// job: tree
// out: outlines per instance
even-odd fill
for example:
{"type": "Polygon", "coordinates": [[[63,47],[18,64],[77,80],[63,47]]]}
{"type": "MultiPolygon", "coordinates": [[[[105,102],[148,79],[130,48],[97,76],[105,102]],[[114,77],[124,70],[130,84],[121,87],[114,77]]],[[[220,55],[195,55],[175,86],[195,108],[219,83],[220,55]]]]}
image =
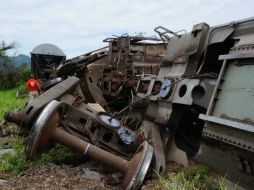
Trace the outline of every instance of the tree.
{"type": "Polygon", "coordinates": [[[14,87],[18,78],[18,74],[17,71],[12,63],[11,59],[10,58],[7,54],[6,51],[14,48],[15,46],[15,44],[14,43],[7,45],[6,44],[3,40],[0,46],[0,88],[3,89],[8,89],[14,87]]]}

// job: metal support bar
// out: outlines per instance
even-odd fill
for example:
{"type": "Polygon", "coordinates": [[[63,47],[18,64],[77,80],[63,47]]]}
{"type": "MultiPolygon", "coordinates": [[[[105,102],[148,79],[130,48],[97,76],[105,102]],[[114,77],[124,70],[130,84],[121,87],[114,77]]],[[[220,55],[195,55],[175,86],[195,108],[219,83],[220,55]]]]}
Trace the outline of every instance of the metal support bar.
{"type": "Polygon", "coordinates": [[[237,53],[231,54],[221,55],[219,56],[219,60],[230,60],[239,59],[243,59],[254,58],[254,53],[252,52],[249,52],[245,53],[237,53]]]}
{"type": "Polygon", "coordinates": [[[203,114],[201,114],[200,113],[199,118],[205,121],[221,124],[226,126],[231,127],[242,130],[247,131],[253,133],[254,133],[254,126],[238,122],[229,120],[222,118],[212,116],[208,116],[203,114]]]}

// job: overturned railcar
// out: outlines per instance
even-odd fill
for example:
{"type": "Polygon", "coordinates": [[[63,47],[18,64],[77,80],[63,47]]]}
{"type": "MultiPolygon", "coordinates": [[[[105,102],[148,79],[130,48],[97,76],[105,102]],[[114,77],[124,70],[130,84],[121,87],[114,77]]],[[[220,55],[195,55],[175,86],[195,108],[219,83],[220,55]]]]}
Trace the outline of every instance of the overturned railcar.
{"type": "MultiPolygon", "coordinates": [[[[52,109],[59,113],[57,124],[67,132],[79,138],[116,155],[129,159],[134,155],[140,144],[148,142],[153,146],[153,158],[151,163],[151,150],[148,156],[143,157],[141,171],[145,171],[141,177],[136,178],[136,183],[141,184],[149,166],[160,173],[164,172],[167,161],[172,160],[187,165],[188,158],[195,157],[215,170],[224,174],[235,182],[248,189],[254,187],[254,129],[253,112],[254,108],[253,89],[254,79],[253,75],[254,63],[254,17],[217,26],[211,27],[205,23],[196,24],[190,33],[172,31],[160,26],[155,29],[162,39],[125,36],[107,39],[109,46],[93,52],[68,60],[58,68],[57,76],[62,79],[55,83],[41,96],[27,105],[22,113],[12,113],[6,114],[6,119],[17,123],[28,131],[37,123],[36,119],[43,117],[43,108],[52,109]],[[65,108],[49,107],[54,104],[61,104],[65,108]],[[62,103],[52,103],[53,99],[62,103]],[[149,39],[152,43],[143,42],[149,39]],[[149,162],[144,160],[149,157],[149,162]]],[[[38,154],[28,147],[29,156],[38,154]]],[[[47,125],[45,121],[37,124],[41,126],[47,125]]],[[[54,116],[47,115],[51,120],[54,116]]],[[[31,139],[30,144],[35,143],[31,139]]],[[[32,131],[36,132],[34,126],[32,131]]]]}
{"type": "Polygon", "coordinates": [[[39,79],[42,83],[52,79],[56,77],[57,67],[61,64],[65,62],[66,58],[66,56],[62,50],[56,46],[52,44],[46,43],[42,43],[44,44],[40,44],[34,48],[31,52],[31,69],[33,74],[35,78],[39,79]]]}
{"type": "MultiPolygon", "coordinates": [[[[236,22],[234,22],[212,28],[207,43],[209,48],[223,49],[217,58],[220,69],[218,73],[217,71],[218,76],[206,113],[199,115],[199,118],[205,122],[205,125],[202,133],[203,137],[201,160],[206,164],[220,172],[226,173],[228,177],[248,189],[252,189],[254,185],[254,121],[253,117],[254,103],[254,74],[254,19],[252,18],[236,22]]],[[[202,68],[202,72],[209,69],[208,65],[202,68]]]]}
{"type": "Polygon", "coordinates": [[[248,189],[254,186],[254,155],[253,157],[254,137],[253,112],[254,108],[253,89],[254,79],[253,75],[254,51],[254,18],[250,18],[213,27],[210,27],[204,23],[195,25],[190,33],[175,36],[169,39],[165,58],[160,67],[159,75],[155,76],[150,76],[142,78],[137,89],[137,96],[141,97],[146,97],[150,94],[150,102],[143,121],[145,128],[159,128],[162,139],[160,144],[158,140],[155,145],[162,148],[155,148],[154,153],[159,155],[157,164],[164,167],[159,159],[164,153],[167,160],[173,160],[186,164],[189,157],[200,155],[200,160],[204,163],[217,171],[221,172],[234,181],[248,189]],[[161,85],[160,90],[153,94],[153,90],[158,83],[161,85]],[[149,86],[143,90],[142,85],[149,86]]]}

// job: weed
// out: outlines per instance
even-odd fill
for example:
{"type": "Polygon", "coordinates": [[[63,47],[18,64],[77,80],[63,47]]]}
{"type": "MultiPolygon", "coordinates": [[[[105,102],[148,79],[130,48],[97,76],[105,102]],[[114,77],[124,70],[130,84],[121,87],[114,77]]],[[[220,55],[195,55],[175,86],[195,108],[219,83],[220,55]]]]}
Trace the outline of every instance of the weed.
{"type": "Polygon", "coordinates": [[[1,90],[0,93],[0,121],[4,120],[3,119],[3,116],[6,111],[14,110],[19,108],[23,106],[24,106],[28,99],[29,98],[16,99],[16,92],[19,91],[25,91],[25,89],[24,85],[10,90],[1,90]]]}
{"type": "MultiPolygon", "coordinates": [[[[177,172],[172,172],[167,175],[167,176],[163,177],[161,176],[157,173],[159,180],[160,187],[165,190],[216,190],[227,190],[227,187],[224,182],[224,178],[219,177],[215,178],[209,176],[209,171],[207,167],[201,166],[190,166],[183,171],[177,172]]],[[[234,189],[236,189],[236,185],[234,189]]]]}
{"type": "Polygon", "coordinates": [[[58,164],[71,157],[74,154],[69,149],[63,146],[58,144],[47,153],[44,153],[37,161],[33,162],[29,162],[26,157],[25,152],[25,146],[22,141],[23,140],[19,137],[15,137],[11,143],[12,148],[15,150],[15,154],[7,153],[6,153],[1,156],[0,163],[0,172],[4,172],[19,173],[24,170],[25,170],[30,166],[41,164],[51,163],[55,163],[58,164]]]}
{"type": "Polygon", "coordinates": [[[21,138],[14,138],[12,143],[11,144],[11,145],[14,149],[16,153],[15,154],[7,153],[6,153],[1,156],[0,163],[0,172],[7,172],[18,173],[28,168],[29,164],[24,153],[25,149],[21,138]]]}
{"type": "Polygon", "coordinates": [[[57,164],[61,163],[66,160],[67,160],[73,156],[74,154],[71,150],[64,146],[59,144],[57,144],[54,148],[50,149],[48,153],[43,153],[40,158],[34,163],[39,164],[53,163],[57,164]]]}

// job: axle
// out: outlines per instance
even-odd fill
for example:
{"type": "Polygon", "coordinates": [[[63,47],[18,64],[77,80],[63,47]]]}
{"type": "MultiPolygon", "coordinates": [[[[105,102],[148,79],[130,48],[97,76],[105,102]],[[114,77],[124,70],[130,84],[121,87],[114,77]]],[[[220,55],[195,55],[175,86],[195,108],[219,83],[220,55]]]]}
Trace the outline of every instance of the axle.
{"type": "Polygon", "coordinates": [[[153,148],[146,141],[142,143],[131,160],[128,161],[117,156],[111,153],[97,147],[67,132],[60,128],[61,113],[63,109],[64,103],[53,100],[48,104],[40,114],[34,124],[30,132],[29,137],[28,143],[26,147],[26,153],[29,159],[35,160],[42,152],[45,148],[49,146],[52,142],[56,142],[64,145],[68,147],[72,150],[81,153],[110,167],[121,173],[123,175],[122,188],[125,189],[138,189],[142,183],[146,174],[148,170],[152,159],[153,153],[153,148]]]}

